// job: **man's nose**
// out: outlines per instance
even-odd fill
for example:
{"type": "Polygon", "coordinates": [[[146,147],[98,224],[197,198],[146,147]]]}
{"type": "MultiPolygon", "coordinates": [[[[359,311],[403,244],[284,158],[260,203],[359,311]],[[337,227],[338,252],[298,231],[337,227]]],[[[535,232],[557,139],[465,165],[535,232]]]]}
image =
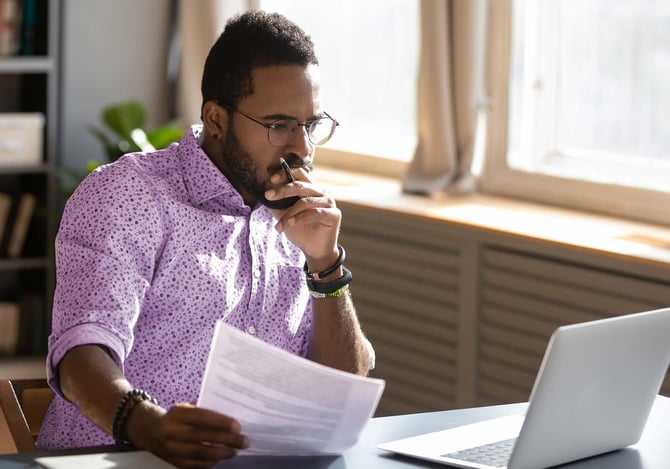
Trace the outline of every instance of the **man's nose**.
{"type": "Polygon", "coordinates": [[[308,130],[306,126],[301,125],[297,130],[296,134],[292,141],[286,146],[286,152],[296,153],[295,154],[302,159],[309,157],[313,151],[314,145],[310,142],[308,134],[308,130]]]}

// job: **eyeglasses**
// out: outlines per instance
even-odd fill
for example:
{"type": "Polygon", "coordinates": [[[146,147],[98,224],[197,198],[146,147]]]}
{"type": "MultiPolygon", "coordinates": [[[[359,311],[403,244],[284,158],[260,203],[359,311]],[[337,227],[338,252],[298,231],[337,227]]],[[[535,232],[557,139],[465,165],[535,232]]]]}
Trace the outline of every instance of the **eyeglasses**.
{"type": "Polygon", "coordinates": [[[269,123],[265,123],[223,102],[218,103],[237,113],[266,128],[268,132],[268,140],[271,145],[278,147],[283,147],[293,141],[297,134],[300,126],[306,129],[308,138],[311,144],[317,146],[322,145],[329,141],[339,123],[328,114],[324,112],[325,117],[321,117],[313,120],[302,123],[293,118],[285,118],[275,120],[269,123]]]}

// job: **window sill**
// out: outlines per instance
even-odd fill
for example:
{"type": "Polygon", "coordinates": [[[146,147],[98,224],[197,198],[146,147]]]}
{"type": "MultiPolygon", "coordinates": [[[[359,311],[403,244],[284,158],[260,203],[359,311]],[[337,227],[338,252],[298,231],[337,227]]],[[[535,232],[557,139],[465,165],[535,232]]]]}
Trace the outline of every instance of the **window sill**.
{"type": "Polygon", "coordinates": [[[663,226],[626,220],[618,218],[484,194],[456,195],[442,195],[430,197],[403,194],[398,178],[383,177],[318,165],[313,174],[334,195],[338,202],[446,222],[469,229],[492,232],[590,251],[665,268],[670,266],[670,229],[663,226]]]}
{"type": "MultiPolygon", "coordinates": [[[[409,162],[402,160],[399,156],[396,158],[365,153],[359,153],[340,149],[325,147],[319,147],[316,158],[317,166],[321,167],[324,166],[341,169],[353,173],[363,174],[364,173],[377,175],[385,177],[398,179],[403,174],[409,162]]],[[[408,153],[403,155],[408,157],[408,153]]]]}

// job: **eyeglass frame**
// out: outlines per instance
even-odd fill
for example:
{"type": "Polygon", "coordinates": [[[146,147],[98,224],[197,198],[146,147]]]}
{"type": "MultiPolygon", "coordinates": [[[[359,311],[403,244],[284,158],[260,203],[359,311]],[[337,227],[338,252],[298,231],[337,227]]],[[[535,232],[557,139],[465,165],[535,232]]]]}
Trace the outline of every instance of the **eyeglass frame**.
{"type": "Polygon", "coordinates": [[[297,123],[298,127],[302,127],[306,129],[307,136],[310,143],[315,146],[320,146],[328,142],[334,133],[336,128],[339,126],[339,122],[327,113],[328,112],[323,111],[324,117],[320,117],[311,121],[300,122],[296,119],[291,117],[276,119],[270,123],[263,122],[223,101],[217,101],[217,103],[229,109],[234,112],[238,113],[267,129],[267,135],[268,143],[273,146],[279,148],[292,142],[297,137],[297,132],[283,145],[274,145],[270,139],[270,131],[274,129],[275,122],[289,120],[293,120],[297,123]],[[331,127],[331,132],[328,138],[325,142],[319,144],[312,141],[309,129],[314,123],[324,119],[329,119],[334,123],[331,127]]]}

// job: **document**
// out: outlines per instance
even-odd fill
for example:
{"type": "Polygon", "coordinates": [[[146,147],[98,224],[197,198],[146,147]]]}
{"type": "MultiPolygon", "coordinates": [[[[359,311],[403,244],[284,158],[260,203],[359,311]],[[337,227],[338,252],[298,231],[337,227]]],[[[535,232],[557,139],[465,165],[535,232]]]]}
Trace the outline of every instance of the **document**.
{"type": "Polygon", "coordinates": [[[238,455],[338,455],[356,443],[363,428],[374,413],[385,385],[383,380],[363,377],[326,367],[267,344],[219,321],[216,327],[197,405],[234,417],[240,421],[243,433],[250,439],[250,449],[239,451],[238,455]]]}

